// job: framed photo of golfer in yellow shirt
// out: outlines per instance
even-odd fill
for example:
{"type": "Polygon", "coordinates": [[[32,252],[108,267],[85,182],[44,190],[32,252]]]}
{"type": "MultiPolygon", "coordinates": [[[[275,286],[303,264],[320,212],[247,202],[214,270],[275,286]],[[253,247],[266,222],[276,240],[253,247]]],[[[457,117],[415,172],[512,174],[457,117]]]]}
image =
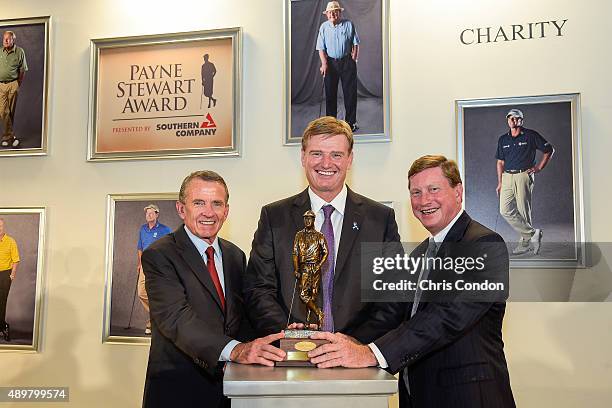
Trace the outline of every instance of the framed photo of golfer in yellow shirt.
{"type": "Polygon", "coordinates": [[[41,322],[43,299],[43,280],[45,245],[45,215],[46,209],[42,207],[19,207],[17,208],[0,208],[0,352],[9,351],[39,351],[42,326],[41,322]]]}

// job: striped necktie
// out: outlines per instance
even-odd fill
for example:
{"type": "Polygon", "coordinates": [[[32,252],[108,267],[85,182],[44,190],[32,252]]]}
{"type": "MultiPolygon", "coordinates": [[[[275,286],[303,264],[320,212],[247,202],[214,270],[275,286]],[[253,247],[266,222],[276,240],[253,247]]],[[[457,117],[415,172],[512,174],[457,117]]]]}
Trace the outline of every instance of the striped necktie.
{"type": "Polygon", "coordinates": [[[328,255],[327,260],[323,268],[322,284],[324,321],[322,331],[334,332],[334,324],[332,312],[333,287],[335,263],[335,242],[333,226],[331,220],[331,215],[335,209],[332,205],[327,204],[322,207],[324,214],[324,221],[321,228],[321,232],[324,236],[326,240],[328,248],[328,255]]]}

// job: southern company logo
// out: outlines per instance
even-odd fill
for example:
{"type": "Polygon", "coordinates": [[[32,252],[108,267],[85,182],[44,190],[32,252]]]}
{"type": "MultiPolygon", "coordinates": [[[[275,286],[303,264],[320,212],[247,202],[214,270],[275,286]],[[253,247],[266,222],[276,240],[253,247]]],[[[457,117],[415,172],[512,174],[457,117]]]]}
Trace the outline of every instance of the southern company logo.
{"type": "Polygon", "coordinates": [[[210,113],[207,113],[205,119],[201,122],[162,123],[156,125],[156,131],[175,130],[176,137],[191,136],[198,136],[215,135],[217,128],[216,124],[210,113]]]}
{"type": "Polygon", "coordinates": [[[213,119],[209,112],[208,114],[207,112],[206,119],[206,120],[202,122],[203,123],[199,126],[202,128],[216,128],[216,124],[213,119]]]}

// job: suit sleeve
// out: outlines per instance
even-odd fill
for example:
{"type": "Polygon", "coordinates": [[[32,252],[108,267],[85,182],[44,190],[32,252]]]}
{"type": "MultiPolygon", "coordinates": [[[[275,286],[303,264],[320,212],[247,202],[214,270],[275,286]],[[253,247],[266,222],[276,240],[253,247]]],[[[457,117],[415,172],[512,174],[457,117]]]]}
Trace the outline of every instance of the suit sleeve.
{"type": "MultiPolygon", "coordinates": [[[[240,328],[237,336],[237,340],[241,342],[248,342],[253,340],[257,337],[251,317],[247,312],[245,303],[243,303],[243,310],[241,318],[240,328]]],[[[246,257],[244,252],[240,251],[241,255],[241,282],[245,282],[246,266],[246,257]]],[[[244,298],[240,292],[241,298],[244,302],[244,298]]]]}
{"type": "Polygon", "coordinates": [[[245,300],[250,318],[258,334],[262,336],[278,332],[286,327],[287,313],[278,300],[281,295],[281,289],[274,257],[274,237],[266,207],[263,207],[253,241],[252,248],[247,267],[245,287],[245,300]]]}
{"type": "Polygon", "coordinates": [[[397,222],[396,222],[394,210],[390,208],[389,209],[387,216],[385,233],[384,242],[391,242],[400,243],[401,239],[398,230],[397,222]]]}
{"type": "MultiPolygon", "coordinates": [[[[453,301],[455,302],[428,302],[409,320],[405,320],[396,328],[374,341],[388,363],[390,372],[395,373],[407,366],[413,364],[426,355],[456,341],[468,331],[493,307],[500,303],[484,302],[453,301]]],[[[499,273],[507,273],[509,264],[508,255],[505,245],[494,245],[486,248],[496,248],[496,252],[489,255],[489,259],[495,260],[492,269],[497,269],[499,273]]],[[[485,242],[498,241],[495,237],[488,236],[474,242],[485,242]]],[[[488,274],[494,274],[489,269],[488,274]]]]}
{"type": "Polygon", "coordinates": [[[175,266],[162,251],[149,249],[143,253],[142,260],[146,289],[149,298],[151,318],[155,323],[160,333],[182,351],[193,358],[194,362],[213,373],[222,350],[233,339],[225,335],[209,322],[200,318],[192,308],[187,298],[184,286],[176,272],[175,266]]]}

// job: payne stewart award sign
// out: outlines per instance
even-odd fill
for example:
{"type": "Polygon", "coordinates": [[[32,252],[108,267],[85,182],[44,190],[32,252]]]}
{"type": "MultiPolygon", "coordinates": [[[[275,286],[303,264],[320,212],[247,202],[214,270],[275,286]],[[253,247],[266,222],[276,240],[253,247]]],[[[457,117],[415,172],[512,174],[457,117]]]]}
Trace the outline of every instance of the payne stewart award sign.
{"type": "Polygon", "coordinates": [[[91,40],[91,70],[88,154],[88,161],[208,156],[240,155],[240,126],[241,28],[145,36],[91,40]]]}

